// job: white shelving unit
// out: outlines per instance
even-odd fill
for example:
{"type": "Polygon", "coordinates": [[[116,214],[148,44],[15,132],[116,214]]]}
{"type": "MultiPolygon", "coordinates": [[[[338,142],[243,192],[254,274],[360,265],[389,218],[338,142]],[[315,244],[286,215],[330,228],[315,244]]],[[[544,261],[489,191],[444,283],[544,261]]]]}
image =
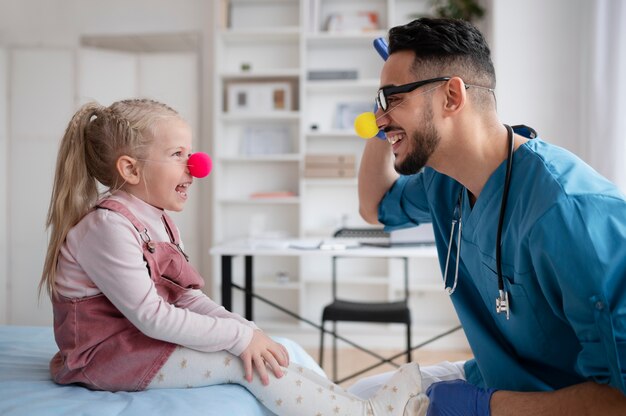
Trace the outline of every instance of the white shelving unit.
{"type": "MultiPolygon", "coordinates": [[[[353,133],[351,112],[339,112],[341,106],[373,106],[383,62],[371,44],[374,38],[386,36],[388,28],[412,20],[412,14],[424,13],[428,6],[428,0],[223,0],[215,2],[216,31],[215,35],[214,162],[213,241],[220,243],[242,238],[275,237],[302,238],[327,238],[340,226],[364,227],[368,225],[358,216],[357,177],[331,178],[305,178],[306,155],[331,154],[354,155],[357,171],[365,142],[353,133]],[[264,107],[242,111],[233,107],[251,101],[252,92],[244,99],[230,95],[230,89],[247,83],[252,86],[259,84],[288,84],[289,107],[276,109],[264,107]],[[309,72],[318,70],[357,71],[356,79],[309,80],[309,72]],[[279,139],[280,146],[273,144],[249,154],[250,141],[259,138],[250,132],[255,130],[279,139]],[[364,31],[349,26],[361,24],[361,12],[375,12],[378,23],[377,29],[364,31]],[[327,31],[340,14],[347,27],[327,31]],[[283,196],[255,197],[258,193],[273,193],[283,196]]],[[[290,308],[315,322],[320,322],[322,306],[330,301],[331,263],[329,259],[276,257],[255,257],[255,288],[261,294],[290,308]],[[280,275],[289,277],[288,283],[277,283],[280,275]]],[[[432,335],[458,324],[451,303],[443,291],[437,258],[411,259],[409,268],[416,337],[432,335]]],[[[397,259],[347,259],[339,262],[340,292],[349,291],[351,297],[379,300],[390,300],[402,297],[402,269],[397,259]]],[[[315,345],[318,341],[317,331],[256,301],[255,322],[271,334],[291,336],[302,343],[315,345]]],[[[389,346],[388,334],[403,337],[403,329],[359,324],[353,330],[389,346]]],[[[219,293],[220,262],[216,258],[213,276],[213,293],[219,293]]],[[[234,277],[243,276],[243,266],[234,265],[234,277]]],[[[243,311],[235,296],[234,310],[243,311]]]]}

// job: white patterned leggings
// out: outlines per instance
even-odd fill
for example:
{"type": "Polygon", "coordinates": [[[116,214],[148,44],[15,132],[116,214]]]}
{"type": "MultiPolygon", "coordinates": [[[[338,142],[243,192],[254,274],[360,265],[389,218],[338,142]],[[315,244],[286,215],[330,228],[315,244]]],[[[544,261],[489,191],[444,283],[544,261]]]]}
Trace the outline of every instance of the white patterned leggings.
{"type": "Polygon", "coordinates": [[[173,353],[149,385],[147,389],[170,388],[190,388],[229,383],[239,384],[251,392],[260,402],[277,415],[309,415],[314,416],[333,415],[372,415],[376,416],[407,415],[423,416],[426,412],[428,400],[422,392],[419,366],[415,363],[403,365],[374,396],[368,399],[361,399],[309,369],[293,364],[283,370],[284,376],[278,379],[268,369],[269,385],[264,386],[255,372],[252,383],[245,380],[243,364],[240,358],[225,351],[206,353],[179,346],[173,353]]]}

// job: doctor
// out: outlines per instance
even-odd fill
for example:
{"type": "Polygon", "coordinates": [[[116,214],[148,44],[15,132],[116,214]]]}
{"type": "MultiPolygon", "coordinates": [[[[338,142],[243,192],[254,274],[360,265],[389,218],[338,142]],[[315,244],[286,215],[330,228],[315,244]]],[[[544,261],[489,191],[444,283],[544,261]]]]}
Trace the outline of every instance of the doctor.
{"type": "Polygon", "coordinates": [[[459,380],[433,383],[427,391],[431,401],[429,415],[626,415],[626,201],[617,188],[570,152],[533,137],[535,131],[524,126],[511,128],[500,121],[496,112],[495,75],[488,46],[479,31],[466,21],[424,18],[389,30],[389,55],[381,74],[381,88],[378,93],[377,125],[386,132],[387,140],[370,139],[365,148],[359,174],[360,213],[369,223],[384,223],[387,231],[432,221],[444,282],[476,358],[464,363],[458,374],[459,380]]]}

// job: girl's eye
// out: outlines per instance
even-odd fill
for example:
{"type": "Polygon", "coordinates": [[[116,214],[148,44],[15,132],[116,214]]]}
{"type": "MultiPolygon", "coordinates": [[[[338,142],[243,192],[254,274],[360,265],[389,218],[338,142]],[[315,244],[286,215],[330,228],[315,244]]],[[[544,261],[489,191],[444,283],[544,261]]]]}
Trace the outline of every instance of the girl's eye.
{"type": "Polygon", "coordinates": [[[183,156],[183,152],[182,151],[178,151],[174,153],[173,156],[180,157],[181,157],[183,156]]]}

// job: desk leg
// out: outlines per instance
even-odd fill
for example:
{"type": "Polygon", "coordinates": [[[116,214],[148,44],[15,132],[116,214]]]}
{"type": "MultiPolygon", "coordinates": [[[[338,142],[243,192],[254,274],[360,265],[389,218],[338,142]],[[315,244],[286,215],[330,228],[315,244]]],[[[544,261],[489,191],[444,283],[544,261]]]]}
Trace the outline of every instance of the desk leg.
{"type": "Polygon", "coordinates": [[[221,272],[222,276],[221,289],[221,298],[222,306],[228,310],[232,312],[232,256],[228,255],[223,255],[221,258],[221,272]]]}
{"type": "Polygon", "coordinates": [[[254,293],[253,286],[253,257],[248,255],[249,256],[245,256],[245,318],[250,321],[254,320],[253,319],[253,298],[252,294],[254,293]]]}

